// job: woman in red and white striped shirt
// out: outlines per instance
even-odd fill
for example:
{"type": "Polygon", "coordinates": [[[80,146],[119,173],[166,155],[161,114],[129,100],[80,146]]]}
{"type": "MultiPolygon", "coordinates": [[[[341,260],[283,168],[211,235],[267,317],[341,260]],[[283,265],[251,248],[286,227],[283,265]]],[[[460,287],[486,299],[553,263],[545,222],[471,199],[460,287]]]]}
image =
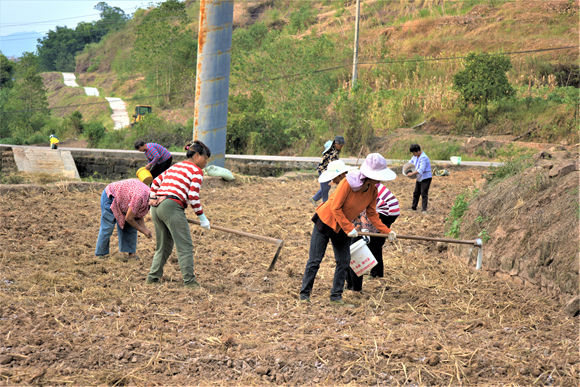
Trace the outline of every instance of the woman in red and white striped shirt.
{"type": "Polygon", "coordinates": [[[201,222],[201,227],[210,230],[210,224],[203,212],[199,197],[200,190],[203,180],[203,171],[211,154],[210,149],[203,143],[197,140],[192,143],[188,143],[185,147],[187,160],[175,164],[154,179],[151,185],[150,195],[151,213],[156,232],[156,250],[146,282],[148,284],[158,283],[163,274],[163,268],[175,244],[179,266],[184,280],[185,288],[197,289],[201,287],[196,280],[194,272],[193,253],[193,245],[187,220],[184,210],[190,205],[201,222]]]}
{"type": "MultiPolygon", "coordinates": [[[[381,222],[390,228],[400,214],[399,202],[392,192],[379,182],[376,186],[378,191],[376,210],[379,215],[381,222]]],[[[369,249],[377,261],[377,265],[371,269],[369,276],[372,278],[383,277],[384,271],[382,249],[386,239],[381,237],[371,237],[368,245],[369,249]]],[[[366,216],[366,211],[364,211],[352,222],[357,232],[367,228],[370,232],[378,233],[378,231],[366,216]]],[[[358,277],[349,266],[347,277],[347,289],[357,291],[362,291],[363,277],[358,277]]]]}

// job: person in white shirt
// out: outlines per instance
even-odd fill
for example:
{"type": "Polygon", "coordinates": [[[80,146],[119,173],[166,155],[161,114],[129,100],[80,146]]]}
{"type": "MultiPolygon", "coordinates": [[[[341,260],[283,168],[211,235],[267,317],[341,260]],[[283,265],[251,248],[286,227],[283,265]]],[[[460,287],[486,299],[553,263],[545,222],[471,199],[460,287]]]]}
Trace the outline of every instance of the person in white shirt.
{"type": "Polygon", "coordinates": [[[416,176],[416,182],[415,189],[413,193],[412,210],[416,212],[420,196],[422,199],[421,203],[422,207],[422,213],[426,214],[428,206],[428,194],[432,178],[431,165],[428,156],[423,152],[418,144],[415,143],[410,145],[410,151],[413,155],[410,162],[415,165],[415,171],[407,174],[407,177],[412,178],[416,176]]]}

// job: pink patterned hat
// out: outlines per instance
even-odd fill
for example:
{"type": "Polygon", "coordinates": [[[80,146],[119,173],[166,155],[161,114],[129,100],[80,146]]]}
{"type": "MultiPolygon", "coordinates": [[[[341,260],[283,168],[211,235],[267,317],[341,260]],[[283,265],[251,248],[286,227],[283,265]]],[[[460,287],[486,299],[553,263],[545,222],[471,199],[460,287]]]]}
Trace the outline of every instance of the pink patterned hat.
{"type": "Polygon", "coordinates": [[[388,168],[386,160],[383,156],[378,153],[370,153],[366,158],[360,168],[361,173],[368,178],[379,181],[390,181],[396,179],[396,173],[388,168]]]}

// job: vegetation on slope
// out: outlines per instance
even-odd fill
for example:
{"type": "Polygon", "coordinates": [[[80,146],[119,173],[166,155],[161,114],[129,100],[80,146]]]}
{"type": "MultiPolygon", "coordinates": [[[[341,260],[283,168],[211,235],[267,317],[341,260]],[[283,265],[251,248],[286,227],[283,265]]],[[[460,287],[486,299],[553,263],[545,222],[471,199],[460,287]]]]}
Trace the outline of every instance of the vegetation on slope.
{"type": "MultiPolygon", "coordinates": [[[[339,0],[311,1],[260,1],[235,3],[227,145],[228,153],[282,153],[315,155],[330,135],[343,133],[347,138],[347,153],[358,154],[361,145],[369,145],[374,139],[426,121],[422,128],[426,133],[461,135],[503,134],[517,136],[530,132],[526,138],[535,141],[578,142],[578,90],[580,75],[576,61],[578,49],[577,1],[520,2],[471,0],[455,2],[371,0],[363,2],[361,14],[358,81],[356,89],[351,90],[352,46],[354,31],[354,1],[339,0]],[[501,54],[511,66],[506,74],[514,97],[490,100],[483,106],[464,99],[453,86],[455,75],[464,69],[465,58],[470,53],[501,54]],[[561,47],[571,48],[548,51],[541,50],[561,47]]],[[[90,44],[76,58],[76,74],[85,86],[97,86],[109,95],[127,99],[130,111],[138,104],[152,104],[156,114],[167,122],[156,129],[160,136],[178,130],[182,136],[188,136],[192,128],[187,122],[193,115],[199,2],[168,0],[156,7],[138,10],[122,29],[111,32],[98,43],[90,44]],[[183,131],[169,122],[177,122],[183,131]]],[[[103,139],[103,144],[127,143],[103,139]]],[[[128,130],[126,136],[133,137],[137,134],[128,130]]],[[[118,132],[105,135],[118,137],[118,132]]]]}

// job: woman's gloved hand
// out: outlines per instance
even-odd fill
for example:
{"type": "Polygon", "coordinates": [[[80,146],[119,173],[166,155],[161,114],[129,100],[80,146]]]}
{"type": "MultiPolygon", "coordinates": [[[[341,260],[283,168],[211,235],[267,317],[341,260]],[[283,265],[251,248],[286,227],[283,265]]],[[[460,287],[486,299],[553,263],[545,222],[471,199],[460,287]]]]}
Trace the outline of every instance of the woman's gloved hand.
{"type": "Polygon", "coordinates": [[[395,241],[396,239],[396,233],[393,231],[392,231],[386,235],[388,235],[389,242],[390,241],[395,241]]]}
{"type": "Polygon", "coordinates": [[[357,229],[354,229],[348,233],[347,236],[353,238],[358,236],[358,234],[356,230],[357,229]]]}
{"type": "Polygon", "coordinates": [[[200,221],[200,226],[205,229],[208,230],[210,230],[210,223],[205,214],[202,214],[202,215],[198,217],[200,221]]]}

